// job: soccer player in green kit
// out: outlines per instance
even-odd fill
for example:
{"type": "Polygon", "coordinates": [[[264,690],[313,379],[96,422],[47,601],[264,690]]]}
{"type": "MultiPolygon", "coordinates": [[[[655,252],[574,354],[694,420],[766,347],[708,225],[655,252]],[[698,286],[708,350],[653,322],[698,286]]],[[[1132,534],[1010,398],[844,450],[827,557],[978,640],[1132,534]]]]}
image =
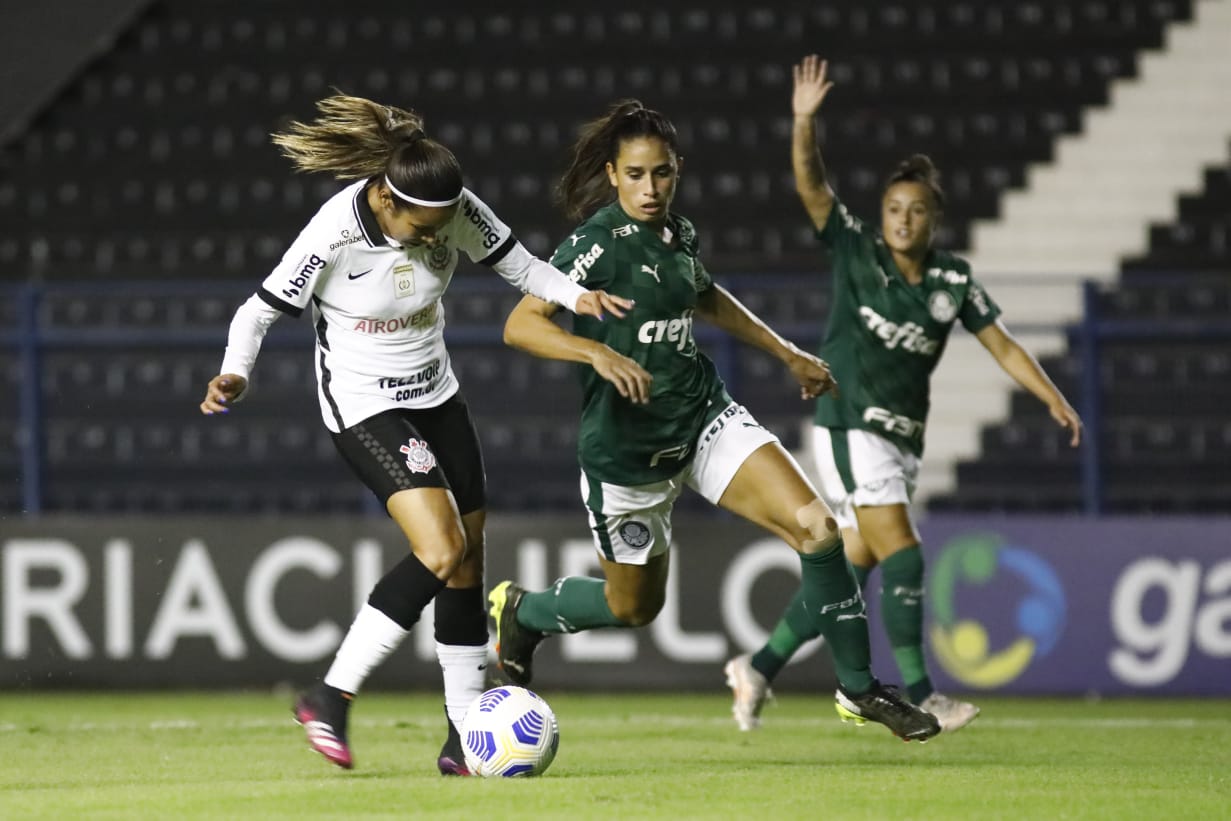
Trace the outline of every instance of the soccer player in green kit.
{"type": "MultiPolygon", "coordinates": [[[[832,253],[834,276],[833,308],[821,350],[841,387],[840,397],[829,394],[818,398],[813,442],[822,494],[839,521],[847,556],[862,588],[875,566],[882,569],[881,615],[910,700],[936,716],[945,732],[960,729],[978,716],[978,707],[935,692],[927,674],[923,649],[923,559],[909,504],[919,467],[929,402],[929,380],[955,321],[960,321],[1015,380],[1045,404],[1054,420],[1069,431],[1071,446],[1080,444],[1081,419],[1033,358],[1009,335],[999,320],[1000,310],[974,278],[966,261],[931,246],[945,201],[930,159],[917,154],[901,164],[890,178],[882,197],[881,231],[850,214],[828,185],[816,140],[814,118],[833,83],[826,81],[826,63],[813,54],[794,67],[792,162],[798,192],[821,240],[832,253]]],[[[771,681],[802,644],[818,635],[805,609],[806,591],[798,591],[765,645],[754,654],[735,657],[726,664],[727,681],[734,691],[733,715],[742,730],[757,728],[771,681]]]]}
{"type": "Polygon", "coordinates": [[[902,739],[923,741],[940,731],[936,720],[872,677],[865,605],[846,562],[836,521],[798,466],[774,436],[728,395],[713,363],[697,349],[691,326],[698,317],[775,356],[793,373],[806,400],[830,390],[834,384],[825,362],[784,340],[713,281],[699,259],[697,236],[690,221],[670,211],[681,165],[675,128],[663,115],[629,99],[583,128],[559,189],[560,200],[574,219],[589,215],[559,247],[551,262],[586,287],[607,289],[633,301],[626,315],[598,321],[578,320],[571,334],[551,321],[558,307],[540,299],[523,299],[508,317],[504,333],[507,344],[541,357],[582,363],[584,400],[579,435],[581,490],[606,580],[567,576],[543,592],[530,592],[507,580],[490,592],[500,666],[515,684],[529,684],[533,651],[545,636],[604,627],[631,628],[650,623],[664,604],[668,570],[672,507],[684,486],[781,537],[800,554],[805,619],[833,646],[839,682],[837,709],[844,720],[881,722],[902,739]]]}

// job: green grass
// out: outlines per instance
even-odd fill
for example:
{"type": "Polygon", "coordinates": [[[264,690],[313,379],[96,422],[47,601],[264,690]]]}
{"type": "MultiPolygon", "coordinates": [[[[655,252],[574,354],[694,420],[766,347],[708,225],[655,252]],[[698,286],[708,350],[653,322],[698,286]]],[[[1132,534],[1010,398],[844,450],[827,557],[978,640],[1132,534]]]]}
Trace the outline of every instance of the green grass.
{"type": "Polygon", "coordinates": [[[1231,702],[1224,700],[1040,700],[980,698],[984,713],[970,728],[924,745],[900,743],[881,727],[841,725],[826,698],[789,695],[768,706],[762,730],[742,735],[729,719],[729,699],[715,694],[598,696],[545,693],[561,721],[560,753],[548,774],[538,779],[493,780],[441,778],[433,767],[443,732],[439,696],[366,694],[353,710],[351,734],[358,769],[342,772],[311,751],[289,717],[288,696],[255,694],[42,694],[0,693],[0,818],[211,818],[244,819],[310,818],[641,819],[727,818],[772,821],[777,819],[1068,818],[1114,819],[1227,818],[1231,813],[1231,702]]]}

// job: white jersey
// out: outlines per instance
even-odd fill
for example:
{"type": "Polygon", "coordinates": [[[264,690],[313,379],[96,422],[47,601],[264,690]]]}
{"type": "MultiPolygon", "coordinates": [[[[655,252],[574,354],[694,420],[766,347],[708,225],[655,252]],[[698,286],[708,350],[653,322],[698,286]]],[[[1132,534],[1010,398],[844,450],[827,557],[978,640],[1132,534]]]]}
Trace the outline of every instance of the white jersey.
{"type": "Polygon", "coordinates": [[[471,260],[491,267],[522,290],[571,309],[586,291],[554,268],[530,255],[494,213],[468,189],[464,189],[454,217],[436,233],[435,246],[403,246],[384,235],[367,201],[367,180],[350,185],[327,201],[305,227],[253,298],[235,314],[222,371],[248,377],[265,330],[280,313],[298,316],[311,302],[316,341],[316,368],[322,416],[327,427],[336,433],[387,409],[436,407],[456,393],[459,387],[444,342],[445,315],[441,300],[463,251],[471,260]]]}

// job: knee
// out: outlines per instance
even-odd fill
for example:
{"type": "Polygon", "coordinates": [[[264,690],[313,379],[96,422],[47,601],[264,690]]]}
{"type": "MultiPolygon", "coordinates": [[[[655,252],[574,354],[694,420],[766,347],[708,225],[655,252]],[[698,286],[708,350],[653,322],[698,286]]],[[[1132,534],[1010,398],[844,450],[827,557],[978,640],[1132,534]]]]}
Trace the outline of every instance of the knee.
{"type": "Polygon", "coordinates": [[[608,605],[614,617],[629,627],[640,627],[651,623],[661,610],[664,603],[664,597],[642,598],[622,597],[615,600],[608,596],[608,605]]]}
{"type": "Polygon", "coordinates": [[[465,554],[450,578],[455,587],[482,586],[484,569],[484,548],[482,540],[477,545],[473,540],[468,540],[466,545],[465,554]]]}
{"type": "Polygon", "coordinates": [[[440,578],[449,579],[467,557],[467,541],[465,535],[460,527],[444,527],[430,540],[423,544],[410,543],[411,550],[427,568],[440,578]]]}
{"type": "Polygon", "coordinates": [[[796,528],[792,528],[792,547],[800,553],[809,554],[827,551],[841,542],[840,530],[836,520],[823,500],[816,498],[796,511],[796,528]]]}

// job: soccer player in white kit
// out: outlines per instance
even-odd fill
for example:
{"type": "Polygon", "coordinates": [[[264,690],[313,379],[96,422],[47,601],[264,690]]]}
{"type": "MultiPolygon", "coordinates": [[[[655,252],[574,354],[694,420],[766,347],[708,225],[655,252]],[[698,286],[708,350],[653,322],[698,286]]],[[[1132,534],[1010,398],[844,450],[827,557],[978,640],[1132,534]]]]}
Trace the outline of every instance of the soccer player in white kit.
{"type": "Polygon", "coordinates": [[[381,578],[354,620],[322,682],[296,699],[293,710],[312,747],[343,769],[354,766],[346,732],[349,706],[369,673],[402,642],[429,601],[435,600],[435,639],[444,682],[448,735],[437,762],[442,775],[467,775],[457,730],[466,707],[484,690],[488,637],[482,587],[486,481],[478,438],[444,344],[442,296],[462,254],[493,269],[520,290],[590,317],[620,316],[631,303],[576,284],[552,266],[532,256],[476,194],[464,187],[459,162],[446,147],[426,136],[419,114],[355,97],[336,95],[318,102],[319,116],[312,123],[294,123],[272,139],[299,170],[326,172],[354,182],[325,202],[257,291],[235,312],[220,373],[210,381],[200,410],[206,414],[226,413],[244,394],[266,329],[283,314],[299,316],[310,303],[316,338],[315,359],[321,414],[342,457],[381,501],[409,541],[410,553],[381,578]]]}

